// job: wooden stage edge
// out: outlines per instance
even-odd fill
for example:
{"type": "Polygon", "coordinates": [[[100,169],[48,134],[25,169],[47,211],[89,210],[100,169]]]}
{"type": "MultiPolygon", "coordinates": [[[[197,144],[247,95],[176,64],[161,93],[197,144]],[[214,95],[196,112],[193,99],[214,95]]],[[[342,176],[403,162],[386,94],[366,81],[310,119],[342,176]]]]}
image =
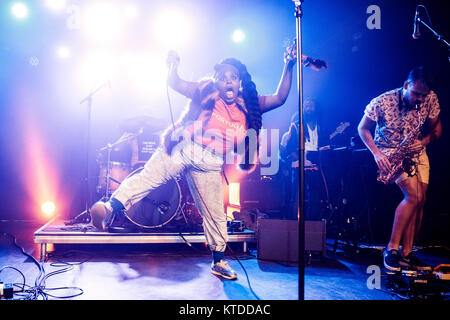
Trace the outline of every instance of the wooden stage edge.
{"type": "MultiPolygon", "coordinates": [[[[47,244],[141,244],[170,243],[205,243],[206,239],[203,232],[147,232],[125,233],[114,233],[99,231],[89,224],[83,224],[65,225],[64,221],[54,218],[34,232],[34,242],[40,245],[40,261],[44,261],[47,255],[47,244]]],[[[241,232],[228,232],[228,242],[242,242],[243,246],[243,251],[247,253],[247,243],[256,241],[255,231],[245,230],[241,232]]]]}

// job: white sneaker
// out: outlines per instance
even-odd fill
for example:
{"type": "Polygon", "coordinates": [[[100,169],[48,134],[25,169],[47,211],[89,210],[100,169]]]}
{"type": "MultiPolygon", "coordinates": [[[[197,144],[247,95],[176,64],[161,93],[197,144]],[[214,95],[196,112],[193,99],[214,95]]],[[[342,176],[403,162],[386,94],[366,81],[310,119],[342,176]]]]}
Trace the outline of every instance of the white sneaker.
{"type": "Polygon", "coordinates": [[[213,262],[211,265],[211,273],[229,280],[233,280],[237,279],[237,275],[235,271],[230,267],[226,261],[222,260],[220,260],[220,261],[214,264],[213,262]]]}

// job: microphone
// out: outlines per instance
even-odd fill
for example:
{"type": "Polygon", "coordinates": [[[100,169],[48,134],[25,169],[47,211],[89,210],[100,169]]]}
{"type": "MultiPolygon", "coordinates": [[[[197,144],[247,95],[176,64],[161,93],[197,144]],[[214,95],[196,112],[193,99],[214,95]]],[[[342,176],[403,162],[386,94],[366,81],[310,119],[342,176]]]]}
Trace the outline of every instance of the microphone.
{"type": "Polygon", "coordinates": [[[419,30],[419,22],[418,24],[419,16],[419,10],[418,6],[416,9],[414,21],[414,28],[412,36],[412,38],[416,40],[420,38],[421,34],[419,30]]]}
{"type": "Polygon", "coordinates": [[[166,62],[167,67],[170,73],[172,72],[173,68],[175,68],[178,63],[180,58],[176,52],[171,50],[172,51],[169,51],[166,62]]]}

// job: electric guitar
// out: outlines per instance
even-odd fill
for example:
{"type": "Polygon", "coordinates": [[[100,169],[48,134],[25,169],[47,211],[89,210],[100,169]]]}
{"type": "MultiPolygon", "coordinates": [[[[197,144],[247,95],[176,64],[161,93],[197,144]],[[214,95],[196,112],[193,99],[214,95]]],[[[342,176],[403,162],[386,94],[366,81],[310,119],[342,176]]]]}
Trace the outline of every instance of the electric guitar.
{"type": "Polygon", "coordinates": [[[347,127],[351,125],[350,124],[349,122],[342,123],[342,121],[340,124],[333,133],[329,136],[329,140],[332,140],[336,135],[341,134],[342,134],[347,127]]]}

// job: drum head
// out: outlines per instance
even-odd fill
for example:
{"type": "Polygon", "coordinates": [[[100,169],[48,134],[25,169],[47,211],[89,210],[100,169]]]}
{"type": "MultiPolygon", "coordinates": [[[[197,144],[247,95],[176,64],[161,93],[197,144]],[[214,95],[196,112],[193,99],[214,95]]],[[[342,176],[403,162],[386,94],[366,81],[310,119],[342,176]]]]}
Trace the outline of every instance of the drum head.
{"type": "MultiPolygon", "coordinates": [[[[156,228],[161,227],[168,223],[177,215],[181,205],[181,192],[179,184],[175,179],[172,179],[153,190],[143,199],[124,212],[125,217],[136,225],[143,228],[156,228]]],[[[139,168],[129,175],[131,176],[139,172],[144,168],[139,168]]]]}

